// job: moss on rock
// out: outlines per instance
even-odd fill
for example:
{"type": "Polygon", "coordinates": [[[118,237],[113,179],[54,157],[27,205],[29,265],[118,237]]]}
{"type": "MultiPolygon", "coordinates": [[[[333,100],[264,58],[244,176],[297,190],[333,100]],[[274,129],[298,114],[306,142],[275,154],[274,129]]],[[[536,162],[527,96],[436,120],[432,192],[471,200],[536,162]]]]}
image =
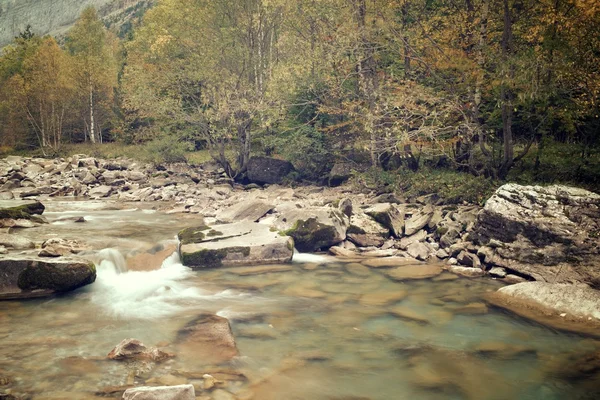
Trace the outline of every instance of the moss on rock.
{"type": "Polygon", "coordinates": [[[321,223],[315,218],[310,218],[306,220],[298,220],[293,227],[286,232],[286,234],[294,239],[294,242],[297,249],[302,252],[309,252],[316,251],[331,244],[336,239],[336,232],[335,228],[321,223]]]}
{"type": "Polygon", "coordinates": [[[46,289],[58,291],[69,291],[94,282],[96,278],[96,269],[94,264],[90,262],[77,260],[72,262],[55,262],[33,261],[20,273],[17,281],[18,287],[24,290],[46,289]]]}
{"type": "Polygon", "coordinates": [[[239,253],[246,257],[250,256],[250,247],[242,246],[237,246],[235,247],[231,247],[219,249],[201,249],[195,252],[182,254],[182,264],[189,267],[215,268],[223,265],[223,260],[230,254],[239,253]]]}
{"type": "Polygon", "coordinates": [[[205,232],[211,228],[205,225],[200,225],[202,226],[187,228],[182,230],[178,233],[178,237],[182,245],[188,244],[199,243],[203,241],[206,236],[205,232]]]}
{"type": "Polygon", "coordinates": [[[33,202],[17,206],[11,207],[0,208],[0,219],[30,219],[34,218],[34,215],[38,215],[42,214],[45,208],[40,202],[33,202]]]}

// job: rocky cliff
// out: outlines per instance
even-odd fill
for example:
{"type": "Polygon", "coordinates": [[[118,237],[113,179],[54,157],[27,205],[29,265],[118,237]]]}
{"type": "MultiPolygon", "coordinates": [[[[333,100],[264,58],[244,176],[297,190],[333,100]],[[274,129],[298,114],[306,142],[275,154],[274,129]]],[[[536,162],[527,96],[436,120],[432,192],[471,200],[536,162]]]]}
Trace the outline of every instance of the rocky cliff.
{"type": "Polygon", "coordinates": [[[141,3],[149,3],[149,1],[139,0],[0,0],[0,47],[7,45],[21,32],[25,30],[27,25],[31,25],[33,32],[39,35],[49,34],[54,35],[60,35],[67,31],[74,23],[85,8],[89,6],[95,6],[101,15],[110,23],[127,20],[128,16],[136,11],[136,7],[141,3]]]}

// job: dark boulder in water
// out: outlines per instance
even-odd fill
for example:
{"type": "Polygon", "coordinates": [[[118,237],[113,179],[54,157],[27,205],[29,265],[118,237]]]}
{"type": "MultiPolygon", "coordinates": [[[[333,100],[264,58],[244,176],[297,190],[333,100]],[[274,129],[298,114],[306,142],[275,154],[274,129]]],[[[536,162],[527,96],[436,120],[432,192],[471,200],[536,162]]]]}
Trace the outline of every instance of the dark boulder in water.
{"type": "Polygon", "coordinates": [[[9,299],[45,296],[60,292],[70,291],[94,282],[96,278],[96,270],[94,264],[84,259],[68,257],[60,257],[56,259],[46,259],[33,256],[13,256],[0,259],[0,299],[9,299]]]}

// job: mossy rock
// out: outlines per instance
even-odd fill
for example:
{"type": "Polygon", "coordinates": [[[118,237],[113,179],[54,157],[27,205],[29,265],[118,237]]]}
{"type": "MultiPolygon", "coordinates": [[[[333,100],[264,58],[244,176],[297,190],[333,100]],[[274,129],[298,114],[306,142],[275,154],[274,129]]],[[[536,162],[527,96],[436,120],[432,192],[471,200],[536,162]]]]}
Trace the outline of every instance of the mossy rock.
{"type": "Polygon", "coordinates": [[[183,265],[194,267],[198,267],[211,268],[220,267],[223,265],[223,261],[230,254],[238,253],[245,257],[250,256],[250,247],[238,246],[240,247],[233,247],[218,249],[202,249],[192,253],[186,253],[182,254],[182,261],[183,265]]]}
{"type": "MultiPolygon", "coordinates": [[[[207,232],[211,227],[204,225],[200,225],[202,226],[187,228],[182,230],[178,233],[178,237],[182,245],[188,244],[199,243],[203,241],[207,236],[207,232]]],[[[214,236],[212,233],[217,231],[211,230],[208,233],[209,236],[214,236]]]]}
{"type": "Polygon", "coordinates": [[[298,220],[292,228],[285,233],[294,239],[294,242],[297,249],[302,252],[311,252],[316,251],[324,247],[329,246],[334,242],[337,235],[336,229],[332,226],[321,223],[315,218],[310,218],[306,220],[298,220]]]}
{"type": "Polygon", "coordinates": [[[19,288],[23,290],[31,290],[44,289],[58,291],[69,291],[93,283],[96,278],[96,269],[93,263],[82,260],[72,261],[62,260],[49,262],[41,261],[32,261],[19,275],[17,283],[19,288]]]}
{"type": "Polygon", "coordinates": [[[0,201],[0,219],[29,219],[40,218],[33,216],[40,215],[44,212],[45,208],[43,204],[37,201],[33,202],[25,202],[8,200],[9,201],[0,201]]]}

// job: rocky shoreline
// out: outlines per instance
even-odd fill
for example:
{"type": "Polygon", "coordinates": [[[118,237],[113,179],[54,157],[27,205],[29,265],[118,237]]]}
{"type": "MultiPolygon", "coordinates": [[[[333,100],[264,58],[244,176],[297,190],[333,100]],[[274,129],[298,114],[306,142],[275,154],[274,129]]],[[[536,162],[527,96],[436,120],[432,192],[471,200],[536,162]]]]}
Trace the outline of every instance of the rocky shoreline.
{"type": "MultiPolygon", "coordinates": [[[[0,197],[7,212],[0,213],[0,254],[5,253],[4,264],[16,253],[41,245],[22,241],[17,230],[45,223],[34,200],[24,203],[14,199],[30,200],[61,197],[79,199],[108,199],[120,202],[154,202],[162,212],[196,214],[205,221],[191,237],[185,232],[180,233],[182,257],[190,267],[198,268],[234,265],[251,265],[287,262],[292,256],[291,237],[297,250],[304,252],[326,251],[346,260],[367,261],[375,267],[397,267],[403,265],[439,265],[451,272],[469,278],[487,276],[512,284],[519,283],[522,290],[498,292],[492,304],[514,311],[516,302],[527,302],[529,310],[540,308],[534,314],[545,315],[544,322],[555,319],[564,327],[565,316],[570,318],[569,326],[580,324],[588,331],[590,326],[600,326],[600,314],[577,309],[579,286],[592,288],[586,294],[593,301],[600,301],[600,196],[584,190],[562,186],[541,187],[505,184],[482,207],[471,205],[443,205],[432,196],[424,196],[410,203],[391,193],[354,192],[352,187],[287,187],[276,184],[237,184],[227,177],[222,169],[212,164],[196,167],[180,164],[157,167],[128,160],[102,160],[82,155],[51,160],[10,156],[0,161],[0,197]],[[550,296],[541,301],[535,296],[527,296],[533,286],[528,281],[560,286],[560,296],[573,296],[568,306],[550,296]],[[24,204],[30,204],[36,212],[13,211],[24,204]],[[555,318],[548,318],[548,309],[552,310],[555,318]],[[511,301],[498,300],[501,296],[509,297],[511,301]]],[[[73,255],[76,243],[54,243],[45,253],[41,251],[36,257],[73,255]]],[[[261,162],[256,164],[264,169],[270,183],[280,179],[261,162]]],[[[261,183],[261,170],[252,174],[261,183]]],[[[88,275],[83,281],[94,281],[88,275]]]]}

